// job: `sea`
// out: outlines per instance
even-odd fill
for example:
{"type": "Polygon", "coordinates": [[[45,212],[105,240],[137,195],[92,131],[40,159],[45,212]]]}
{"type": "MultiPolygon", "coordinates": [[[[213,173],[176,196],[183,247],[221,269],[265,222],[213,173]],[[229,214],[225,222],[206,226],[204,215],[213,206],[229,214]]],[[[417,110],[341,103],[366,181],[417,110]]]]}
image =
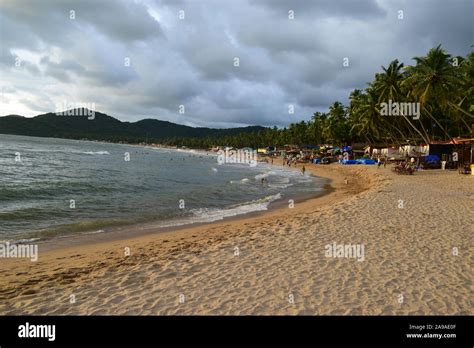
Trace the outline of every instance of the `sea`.
{"type": "Polygon", "coordinates": [[[268,210],[273,205],[323,191],[325,180],[282,165],[282,160],[276,159],[273,165],[260,162],[256,165],[228,163],[220,164],[216,153],[186,149],[173,149],[89,141],[7,135],[0,134],[0,240],[21,243],[38,240],[112,231],[114,226],[147,224],[158,229],[195,223],[205,223],[250,213],[268,210]]]}

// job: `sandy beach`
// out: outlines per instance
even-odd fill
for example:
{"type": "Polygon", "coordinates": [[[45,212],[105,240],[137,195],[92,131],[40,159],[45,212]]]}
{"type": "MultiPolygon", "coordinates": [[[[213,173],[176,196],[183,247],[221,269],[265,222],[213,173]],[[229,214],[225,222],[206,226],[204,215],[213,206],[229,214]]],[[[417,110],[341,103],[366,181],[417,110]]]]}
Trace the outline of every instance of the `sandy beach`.
{"type": "Polygon", "coordinates": [[[412,176],[396,175],[387,168],[372,166],[344,166],[335,164],[327,166],[306,165],[313,174],[330,179],[331,191],[324,196],[295,203],[294,208],[282,207],[258,215],[125,239],[100,242],[42,251],[40,246],[39,260],[35,262],[25,259],[0,259],[0,314],[133,315],[372,315],[473,315],[472,297],[473,291],[472,259],[473,245],[472,196],[474,176],[461,176],[457,172],[436,170],[418,172],[412,176]],[[327,257],[327,245],[356,244],[364,248],[363,260],[352,257],[327,257]]]}

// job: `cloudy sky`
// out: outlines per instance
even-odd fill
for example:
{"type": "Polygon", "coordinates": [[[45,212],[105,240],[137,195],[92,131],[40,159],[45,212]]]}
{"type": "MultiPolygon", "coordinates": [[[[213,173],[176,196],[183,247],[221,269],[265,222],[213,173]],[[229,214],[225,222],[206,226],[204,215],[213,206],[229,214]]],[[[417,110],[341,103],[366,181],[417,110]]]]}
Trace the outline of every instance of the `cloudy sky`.
{"type": "Polygon", "coordinates": [[[310,118],[315,111],[324,111],[335,99],[346,103],[348,95],[353,88],[364,88],[381,66],[396,58],[409,64],[414,56],[424,55],[431,47],[441,44],[453,55],[466,55],[473,47],[474,0],[186,0],[0,0],[1,39],[0,62],[0,115],[15,114],[30,116],[52,111],[61,111],[64,105],[95,105],[95,109],[123,120],[134,121],[144,118],[155,118],[193,126],[226,127],[256,124],[284,126],[292,122],[310,118]],[[295,113],[288,112],[292,104],[295,113]]]}

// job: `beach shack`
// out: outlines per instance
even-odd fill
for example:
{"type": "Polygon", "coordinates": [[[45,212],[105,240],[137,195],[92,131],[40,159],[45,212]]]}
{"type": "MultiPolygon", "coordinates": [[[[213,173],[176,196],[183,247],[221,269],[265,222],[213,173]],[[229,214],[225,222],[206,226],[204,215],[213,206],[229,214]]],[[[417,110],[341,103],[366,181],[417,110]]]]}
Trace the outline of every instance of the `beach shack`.
{"type": "Polygon", "coordinates": [[[303,146],[302,146],[300,151],[301,159],[307,161],[311,160],[313,158],[317,155],[320,148],[319,146],[311,145],[305,145],[303,146]]]}
{"type": "Polygon", "coordinates": [[[287,144],[283,146],[284,151],[287,152],[299,152],[299,147],[296,145],[287,144]]]}
{"type": "Polygon", "coordinates": [[[412,145],[404,145],[399,147],[399,152],[402,156],[407,157],[419,157],[429,155],[429,146],[427,145],[422,145],[418,146],[412,145]]]}
{"type": "MultiPolygon", "coordinates": [[[[375,144],[371,144],[373,145],[368,145],[363,148],[364,152],[364,154],[368,154],[372,157],[376,157],[381,154],[381,150],[387,148],[387,145],[375,144]]],[[[356,149],[360,149],[360,147],[357,147],[353,145],[353,148],[356,149]]]]}
{"type": "Polygon", "coordinates": [[[461,174],[469,174],[474,175],[474,138],[463,138],[459,137],[454,139],[453,161],[457,159],[456,166],[461,174]]]}
{"type": "Polygon", "coordinates": [[[470,165],[474,164],[474,138],[456,138],[455,140],[456,144],[455,149],[458,153],[459,162],[464,164],[468,164],[470,165]]]}
{"type": "Polygon", "coordinates": [[[449,161],[454,149],[454,144],[451,142],[433,142],[428,145],[428,155],[435,155],[441,158],[446,158],[447,161],[449,161]]]}
{"type": "Polygon", "coordinates": [[[399,148],[395,147],[391,146],[393,147],[375,148],[374,148],[372,152],[372,156],[373,158],[380,157],[385,157],[391,160],[395,160],[405,158],[403,157],[405,156],[400,153],[399,148]]]}

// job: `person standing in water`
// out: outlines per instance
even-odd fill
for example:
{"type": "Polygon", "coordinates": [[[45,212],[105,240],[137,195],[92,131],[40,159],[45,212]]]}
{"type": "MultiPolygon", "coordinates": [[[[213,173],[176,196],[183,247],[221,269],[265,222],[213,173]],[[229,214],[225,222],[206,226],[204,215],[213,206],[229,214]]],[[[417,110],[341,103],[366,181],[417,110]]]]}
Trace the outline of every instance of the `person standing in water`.
{"type": "Polygon", "coordinates": [[[304,164],[301,170],[302,172],[303,177],[305,175],[305,171],[306,171],[304,164]]]}

